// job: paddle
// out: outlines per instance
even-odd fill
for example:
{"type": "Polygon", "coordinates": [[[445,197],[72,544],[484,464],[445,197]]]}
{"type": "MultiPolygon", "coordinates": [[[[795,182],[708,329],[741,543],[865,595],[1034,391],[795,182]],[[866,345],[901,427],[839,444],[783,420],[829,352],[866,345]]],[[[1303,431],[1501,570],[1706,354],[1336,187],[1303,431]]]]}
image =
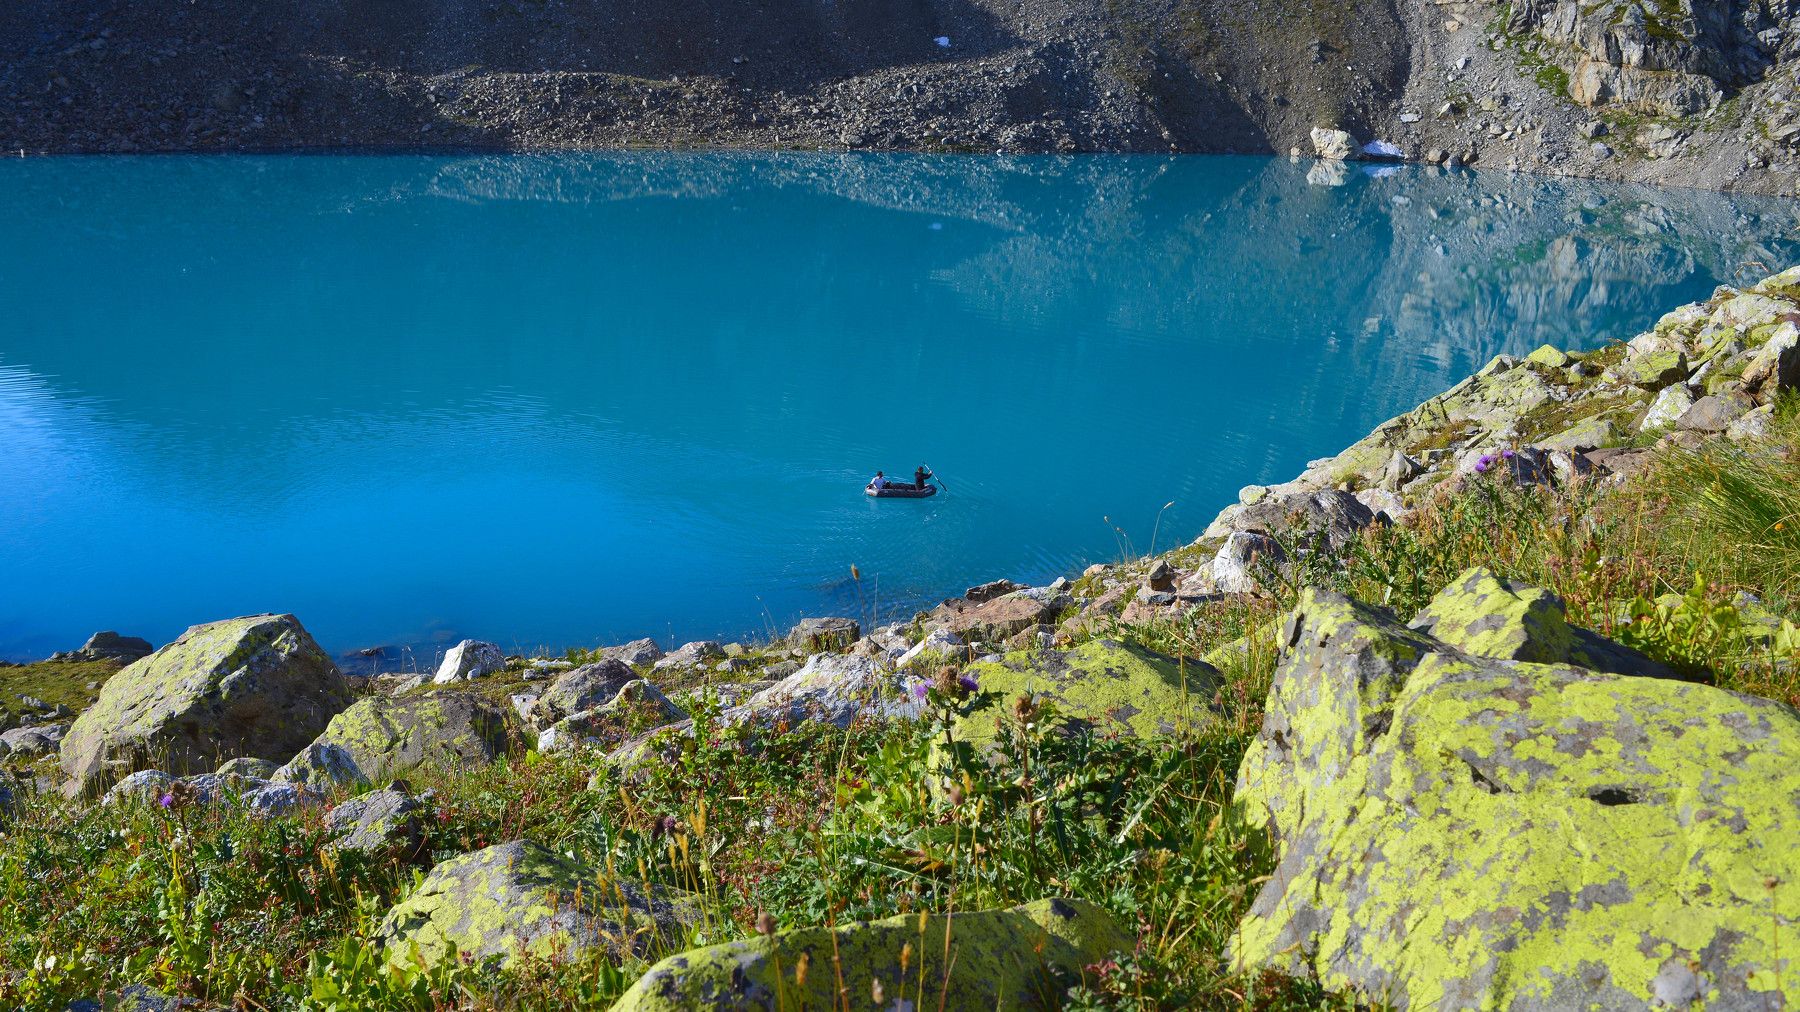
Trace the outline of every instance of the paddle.
{"type": "Polygon", "coordinates": [[[941,487],[947,492],[948,488],[947,484],[934,471],[929,464],[925,464],[925,469],[932,479],[936,479],[941,487]]]}

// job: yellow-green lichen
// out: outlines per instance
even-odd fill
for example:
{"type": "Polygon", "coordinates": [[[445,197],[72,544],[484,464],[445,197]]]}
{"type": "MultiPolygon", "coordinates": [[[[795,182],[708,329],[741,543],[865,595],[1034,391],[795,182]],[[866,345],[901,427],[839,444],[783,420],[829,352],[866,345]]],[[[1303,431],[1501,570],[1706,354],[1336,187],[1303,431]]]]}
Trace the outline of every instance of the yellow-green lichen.
{"type": "MultiPolygon", "coordinates": [[[[1219,672],[1208,664],[1171,658],[1109,640],[1092,640],[1065,651],[1024,650],[1008,653],[999,661],[970,665],[968,673],[977,677],[982,690],[998,692],[1006,701],[1027,693],[1053,704],[1059,714],[1104,730],[1121,730],[1144,738],[1202,726],[1213,718],[1209,703],[1219,683],[1219,672]]],[[[953,731],[958,739],[979,743],[991,741],[995,733],[993,715],[989,713],[959,720],[953,731]]]]}

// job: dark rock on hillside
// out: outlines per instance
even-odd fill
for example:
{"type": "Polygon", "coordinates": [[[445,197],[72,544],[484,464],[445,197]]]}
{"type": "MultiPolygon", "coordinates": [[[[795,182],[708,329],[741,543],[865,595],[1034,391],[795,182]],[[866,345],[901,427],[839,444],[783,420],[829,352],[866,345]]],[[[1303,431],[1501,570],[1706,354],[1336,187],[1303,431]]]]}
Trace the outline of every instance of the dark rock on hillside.
{"type": "MultiPolygon", "coordinates": [[[[1553,658],[1567,643],[1543,597],[1510,587],[1491,622],[1450,619],[1475,600],[1467,585],[1451,589],[1429,625],[1459,645],[1401,625],[1385,612],[1329,593],[1306,592],[1280,632],[1281,656],[1262,729],[1240,767],[1238,801],[1251,822],[1268,824],[1278,842],[1281,860],[1229,943],[1236,964],[1316,978],[1328,989],[1376,995],[1401,1007],[1442,1005],[1527,1008],[1686,1006],[1767,1007],[1784,957],[1768,925],[1800,916],[1800,896],[1777,886],[1799,876],[1800,717],[1781,704],[1682,681],[1615,674],[1513,657],[1553,658]]],[[[1800,982],[1783,976],[1787,1002],[1800,996],[1800,982]]]]}
{"type": "Polygon", "coordinates": [[[317,735],[331,718],[351,703],[348,686],[331,660],[291,615],[260,615],[192,627],[171,644],[121,670],[103,685],[98,700],[78,717],[60,746],[62,765],[78,787],[89,788],[152,764],[174,774],[210,772],[222,756],[247,756],[285,761],[317,735]]]}
{"type": "Polygon", "coordinates": [[[125,637],[113,631],[95,632],[78,650],[53,654],[49,660],[73,662],[112,661],[128,664],[152,653],[155,648],[147,641],[137,637],[125,637]]]}

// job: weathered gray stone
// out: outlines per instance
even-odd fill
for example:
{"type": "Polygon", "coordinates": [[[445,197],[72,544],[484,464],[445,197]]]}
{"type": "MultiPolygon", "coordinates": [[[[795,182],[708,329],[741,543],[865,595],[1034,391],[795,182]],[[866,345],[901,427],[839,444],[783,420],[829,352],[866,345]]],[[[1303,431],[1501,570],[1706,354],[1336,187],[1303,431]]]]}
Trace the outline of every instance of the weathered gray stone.
{"type": "Polygon", "coordinates": [[[790,648],[807,655],[824,652],[840,652],[848,649],[861,638],[861,627],[855,620],[840,617],[802,619],[789,633],[787,641],[790,648]]]}
{"type": "Polygon", "coordinates": [[[538,736],[537,747],[541,753],[566,750],[585,743],[609,747],[617,744],[631,733],[677,723],[689,716],[652,684],[642,679],[633,679],[622,686],[602,703],[560,719],[543,730],[538,736]]]}
{"type": "Polygon", "coordinates": [[[1639,431],[1648,431],[1673,426],[1694,404],[1694,397],[1685,386],[1676,385],[1665,388],[1655,398],[1639,425],[1639,431]]]}
{"type": "Polygon", "coordinates": [[[125,637],[114,631],[95,632],[78,650],[53,654],[49,660],[75,662],[111,661],[128,664],[151,654],[155,648],[147,641],[137,637],[125,637]]]}
{"type": "Polygon", "coordinates": [[[1710,395],[1699,399],[1676,420],[1676,428],[1683,430],[1706,432],[1722,432],[1755,407],[1754,402],[1746,395],[1736,390],[1710,395]]]}
{"type": "Polygon", "coordinates": [[[318,735],[318,742],[341,746],[369,782],[383,782],[425,765],[459,766],[484,765],[520,747],[518,728],[509,711],[474,692],[455,689],[443,689],[400,697],[367,696],[340,714],[318,735]]]}
{"type": "Polygon", "coordinates": [[[309,744],[270,778],[271,782],[292,784],[312,792],[322,794],[342,788],[366,786],[370,779],[360,768],[352,754],[342,746],[330,741],[316,741],[309,744]]]}
{"type": "Polygon", "coordinates": [[[605,648],[599,654],[601,660],[617,660],[630,665],[639,667],[652,665],[664,656],[664,652],[653,639],[643,638],[621,645],[605,648]]]}
{"type": "Polygon", "coordinates": [[[530,720],[535,727],[544,728],[576,713],[594,708],[613,699],[622,687],[640,677],[634,669],[619,660],[604,660],[597,663],[585,665],[563,674],[540,696],[532,710],[530,720]]]}
{"type": "Polygon", "coordinates": [[[61,763],[77,786],[88,788],[152,763],[176,774],[212,771],[222,756],[248,756],[285,760],[311,740],[351,700],[349,688],[333,663],[291,615],[261,615],[192,627],[173,643],[121,670],[103,685],[98,700],[77,718],[61,745],[61,763]]]}
{"type": "Polygon", "coordinates": [[[348,800],[334,807],[326,816],[326,828],[337,837],[337,846],[346,850],[379,851],[391,850],[410,855],[415,853],[423,842],[424,817],[429,810],[428,804],[402,790],[391,787],[348,800]]]}
{"type": "Polygon", "coordinates": [[[695,641],[684,645],[655,662],[654,669],[662,670],[700,667],[725,656],[724,648],[718,643],[713,641],[695,641]]]}
{"type": "Polygon", "coordinates": [[[33,760],[56,753],[63,738],[67,735],[70,724],[38,724],[0,732],[0,746],[5,746],[0,755],[8,755],[17,760],[33,760]]]}
{"type": "Polygon", "coordinates": [[[1260,589],[1265,578],[1285,571],[1289,561],[1287,554],[1278,541],[1262,533],[1240,531],[1231,534],[1209,564],[1207,573],[1212,586],[1220,593],[1254,593],[1260,589]]]}
{"type": "Polygon", "coordinates": [[[1336,161],[1348,160],[1354,156],[1357,149],[1356,141],[1350,133],[1341,129],[1321,127],[1316,127],[1311,130],[1311,139],[1315,154],[1319,158],[1336,161]]]}

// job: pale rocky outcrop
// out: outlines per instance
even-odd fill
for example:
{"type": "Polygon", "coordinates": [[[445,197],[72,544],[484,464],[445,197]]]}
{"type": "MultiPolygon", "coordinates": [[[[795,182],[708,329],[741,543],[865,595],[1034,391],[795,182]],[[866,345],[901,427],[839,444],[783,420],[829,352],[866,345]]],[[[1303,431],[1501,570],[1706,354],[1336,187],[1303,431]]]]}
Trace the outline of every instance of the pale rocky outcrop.
{"type": "Polygon", "coordinates": [[[441,684],[482,677],[503,669],[507,665],[504,653],[496,644],[465,639],[446,653],[433,679],[434,683],[441,684]]]}
{"type": "Polygon", "coordinates": [[[397,697],[368,696],[336,716],[318,736],[318,743],[340,746],[367,780],[379,783],[426,765],[454,766],[485,765],[517,748],[521,733],[508,710],[472,692],[455,689],[441,689],[397,697]]]}

